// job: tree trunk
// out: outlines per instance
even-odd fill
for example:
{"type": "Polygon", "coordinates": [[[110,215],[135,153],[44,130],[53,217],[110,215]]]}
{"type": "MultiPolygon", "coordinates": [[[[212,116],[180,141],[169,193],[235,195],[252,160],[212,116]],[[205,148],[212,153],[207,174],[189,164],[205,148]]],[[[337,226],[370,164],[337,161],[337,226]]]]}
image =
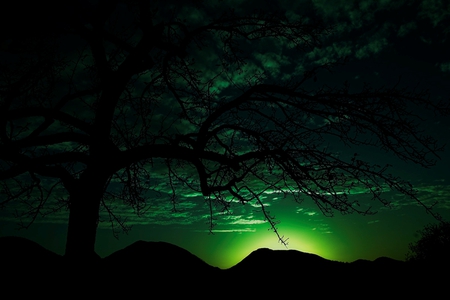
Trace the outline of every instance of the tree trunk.
{"type": "Polygon", "coordinates": [[[106,182],[105,180],[100,180],[101,176],[86,170],[77,182],[74,189],[69,192],[70,196],[70,207],[65,256],[68,260],[76,263],[89,264],[95,261],[99,258],[95,251],[95,246],[96,234],[99,218],[99,209],[106,182]]]}

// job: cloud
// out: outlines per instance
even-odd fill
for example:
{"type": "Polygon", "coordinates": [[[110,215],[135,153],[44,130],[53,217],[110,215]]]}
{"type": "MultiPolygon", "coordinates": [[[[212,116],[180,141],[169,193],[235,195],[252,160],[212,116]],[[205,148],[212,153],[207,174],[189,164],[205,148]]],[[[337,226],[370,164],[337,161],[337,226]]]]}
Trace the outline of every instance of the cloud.
{"type": "Polygon", "coordinates": [[[228,225],[249,225],[264,224],[267,222],[263,220],[240,219],[233,222],[228,223],[228,225]]]}
{"type": "Polygon", "coordinates": [[[299,213],[309,216],[315,216],[320,214],[316,211],[314,211],[309,209],[301,208],[297,208],[295,211],[296,214],[301,214],[299,213]]]}
{"type": "Polygon", "coordinates": [[[432,23],[434,27],[438,26],[443,21],[450,17],[450,12],[447,0],[422,0],[422,1],[419,7],[419,11],[418,16],[427,19],[432,23]]]}
{"type": "Polygon", "coordinates": [[[388,44],[387,39],[383,37],[380,37],[380,38],[369,42],[369,43],[360,47],[359,48],[355,53],[355,57],[359,59],[361,59],[369,57],[382,51],[388,44]]]}
{"type": "Polygon", "coordinates": [[[254,219],[254,216],[252,212],[251,214],[243,215],[229,215],[221,217],[219,221],[218,219],[218,224],[223,225],[252,225],[265,224],[266,222],[265,220],[259,219],[254,219]]]}
{"type": "Polygon", "coordinates": [[[263,53],[255,52],[254,55],[255,59],[260,62],[261,65],[263,69],[267,70],[269,73],[273,78],[277,78],[281,71],[282,66],[288,65],[290,62],[288,57],[272,52],[267,52],[263,53]]]}
{"type": "Polygon", "coordinates": [[[341,58],[348,56],[354,51],[352,43],[347,41],[340,41],[338,42],[334,42],[330,45],[325,47],[320,48],[316,47],[311,51],[306,54],[306,58],[315,62],[313,63],[319,65],[325,64],[330,62],[334,62],[341,58]]]}
{"type": "MultiPolygon", "coordinates": [[[[414,187],[418,193],[417,198],[425,205],[430,206],[435,205],[434,207],[437,209],[450,209],[450,185],[444,184],[419,184],[414,187]]],[[[391,199],[392,209],[399,209],[408,206],[421,206],[421,204],[414,200],[402,194],[395,194],[391,199]]]]}
{"type": "Polygon", "coordinates": [[[397,35],[397,36],[402,37],[406,36],[409,33],[413,30],[417,28],[417,23],[414,21],[412,21],[401,25],[398,30],[397,35]]]}
{"type": "MultiPolygon", "coordinates": [[[[234,233],[251,232],[256,232],[256,228],[241,228],[237,229],[213,229],[212,232],[215,233],[234,233]]],[[[211,232],[208,230],[192,230],[195,232],[211,232]]]]}
{"type": "Polygon", "coordinates": [[[314,227],[310,230],[321,232],[319,233],[326,234],[332,234],[333,232],[330,227],[329,224],[324,223],[320,223],[319,226],[315,227],[314,227]]]}
{"type": "Polygon", "coordinates": [[[450,72],[450,62],[445,62],[437,65],[439,66],[439,67],[442,72],[450,72]]]}

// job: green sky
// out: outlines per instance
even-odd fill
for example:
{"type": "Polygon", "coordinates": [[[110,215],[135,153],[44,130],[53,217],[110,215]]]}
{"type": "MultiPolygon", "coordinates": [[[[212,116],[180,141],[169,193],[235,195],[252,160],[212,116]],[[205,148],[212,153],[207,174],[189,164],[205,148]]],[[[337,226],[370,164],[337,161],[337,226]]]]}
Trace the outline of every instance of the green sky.
{"type": "MultiPolygon", "coordinates": [[[[192,50],[193,68],[202,72],[202,80],[217,76],[208,91],[210,97],[231,97],[239,90],[256,79],[255,74],[263,74],[267,82],[295,79],[310,67],[348,57],[346,65],[336,67],[330,72],[323,70],[317,74],[317,82],[308,83],[307,88],[312,90],[321,86],[342,87],[346,80],[350,83],[351,91],[358,91],[366,82],[374,87],[393,86],[400,80],[400,85],[410,90],[428,88],[433,99],[448,99],[450,95],[449,83],[450,77],[450,3],[444,0],[400,1],[396,0],[334,1],[278,1],[273,7],[281,10],[291,20],[320,18],[333,27],[332,34],[323,37],[322,46],[304,50],[300,55],[293,50],[291,43],[273,38],[245,48],[243,54],[248,57],[247,64],[240,69],[222,73],[218,55],[218,41],[211,41],[200,50],[192,50]]],[[[144,195],[147,204],[145,212],[139,217],[132,208],[122,203],[113,203],[114,211],[133,228],[126,234],[119,230],[117,239],[113,236],[107,212],[102,211],[97,237],[96,250],[103,257],[138,240],[171,242],[192,252],[212,265],[224,268],[234,265],[252,251],[262,247],[286,249],[278,240],[255,202],[233,204],[228,213],[214,212],[215,225],[211,234],[209,230],[209,208],[203,196],[176,182],[176,202],[171,201],[172,190],[166,169],[157,163],[150,169],[152,190],[144,195]]],[[[383,255],[404,260],[408,244],[417,238],[413,233],[434,220],[422,207],[387,187],[382,195],[392,203],[390,210],[373,201],[363,186],[356,186],[349,195],[350,199],[360,202],[363,207],[371,206],[376,214],[367,216],[335,214],[331,217],[324,215],[306,194],[302,203],[296,203],[292,197],[266,190],[260,198],[270,212],[279,221],[278,232],[288,240],[288,248],[317,254],[331,260],[352,261],[360,258],[372,260],[383,255]]],[[[406,163],[376,148],[347,148],[338,140],[329,139],[328,145],[333,153],[346,157],[356,152],[372,163],[383,165],[390,162],[392,174],[410,180],[419,191],[418,198],[427,205],[437,202],[434,209],[445,218],[450,219],[449,181],[450,153],[446,149],[435,167],[428,169],[406,163]]],[[[24,208],[13,203],[0,212],[0,236],[14,235],[25,236],[60,254],[64,252],[68,211],[64,209],[37,219],[29,229],[17,231],[15,212],[24,208]]],[[[159,11],[161,20],[173,10],[194,27],[203,25],[213,13],[233,6],[238,13],[252,12],[260,1],[205,1],[204,6],[186,5],[173,8],[168,0],[166,6],[159,11]]],[[[167,127],[169,133],[184,133],[197,130],[194,125],[186,121],[172,122],[180,112],[175,107],[175,99],[167,97],[152,112],[152,125],[156,131],[167,127]]],[[[423,130],[446,143],[450,132],[450,121],[416,110],[414,112],[428,119],[422,126],[423,130]]],[[[78,67],[73,60],[64,66],[77,70],[73,74],[81,88],[85,85],[90,72],[81,67],[92,59],[88,55],[78,67]]],[[[145,73],[135,81],[136,95],[143,83],[152,80],[153,73],[145,73]]],[[[80,117],[91,118],[86,106],[75,104],[72,108],[80,117]]],[[[180,171],[185,178],[193,178],[195,171],[183,166],[180,171]]],[[[266,188],[261,181],[250,180],[253,189],[262,191],[266,188]]],[[[52,201],[64,196],[64,188],[54,190],[52,201]]],[[[68,57],[79,55],[67,47],[61,51],[68,57]]],[[[73,146],[61,144],[52,148],[55,152],[73,146]]],[[[2,45],[2,51],[15,45],[11,40],[2,45]]],[[[109,187],[113,192],[119,183],[113,181],[109,187]]],[[[123,125],[131,120],[125,118],[116,122],[123,125]]],[[[127,10],[125,5],[118,8],[118,12],[127,10]]],[[[4,52],[1,59],[9,59],[4,52]]],[[[179,86],[185,83],[180,79],[179,86]]]]}

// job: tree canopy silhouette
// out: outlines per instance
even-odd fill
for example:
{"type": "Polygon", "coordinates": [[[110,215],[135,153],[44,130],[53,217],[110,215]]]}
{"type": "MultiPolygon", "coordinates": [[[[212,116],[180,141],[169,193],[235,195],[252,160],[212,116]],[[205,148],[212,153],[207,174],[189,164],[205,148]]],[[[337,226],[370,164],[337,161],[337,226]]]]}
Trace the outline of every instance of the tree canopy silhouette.
{"type": "Polygon", "coordinates": [[[407,261],[432,264],[437,264],[443,266],[448,266],[450,263],[450,259],[449,255],[450,251],[450,222],[446,221],[442,221],[440,222],[426,225],[422,230],[418,231],[419,239],[409,245],[409,251],[406,256],[407,261]]]}
{"type": "Polygon", "coordinates": [[[231,9],[213,9],[199,1],[186,2],[184,6],[169,5],[171,1],[142,1],[98,1],[94,4],[61,6],[57,15],[32,13],[45,20],[44,25],[36,24],[32,32],[9,36],[1,48],[0,125],[0,151],[1,207],[20,201],[25,209],[23,215],[32,223],[38,215],[66,208],[69,212],[66,257],[89,258],[94,251],[100,209],[108,211],[111,222],[126,228],[126,224],[114,211],[114,201],[125,202],[140,214],[152,200],[147,193],[152,190],[152,173],[164,172],[173,192],[171,201],[176,205],[177,187],[181,185],[202,194],[211,212],[211,229],[214,224],[214,211],[228,210],[233,203],[256,202],[277,234],[276,221],[265,208],[260,196],[269,190],[290,196],[300,203],[307,196],[328,216],[336,212],[368,214],[372,212],[347,197],[354,187],[363,187],[385,206],[390,204],[381,194],[386,186],[420,202],[414,189],[408,182],[389,174],[388,167],[371,164],[358,154],[348,157],[336,155],[326,147],[331,139],[350,146],[372,146],[424,167],[433,166],[441,148],[435,140],[421,132],[416,108],[433,110],[437,113],[448,113],[448,105],[430,100],[426,92],[409,91],[395,87],[373,89],[366,85],[360,92],[351,92],[348,85],[338,88],[314,85],[319,70],[331,70],[340,60],[311,66],[305,71],[275,78],[266,71],[252,68],[251,60],[255,51],[276,45],[291,55],[300,56],[305,50],[320,46],[321,39],[334,29],[313,17],[289,17],[275,7],[249,13],[231,9]],[[184,12],[189,8],[208,17],[197,18],[184,12]],[[266,187],[262,191],[251,184],[257,180],[266,187]]]}

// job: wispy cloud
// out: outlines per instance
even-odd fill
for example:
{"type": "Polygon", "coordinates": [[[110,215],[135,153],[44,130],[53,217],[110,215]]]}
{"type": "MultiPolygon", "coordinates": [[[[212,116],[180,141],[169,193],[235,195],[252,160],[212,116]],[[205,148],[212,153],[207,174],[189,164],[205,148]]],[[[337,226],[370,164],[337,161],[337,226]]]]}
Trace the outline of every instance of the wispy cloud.
{"type": "MultiPolygon", "coordinates": [[[[418,193],[418,199],[424,204],[428,206],[435,205],[436,208],[443,209],[450,209],[450,185],[446,184],[430,184],[423,183],[415,186],[418,193]]],[[[392,198],[392,208],[397,209],[406,206],[421,206],[421,204],[414,200],[409,198],[402,194],[395,194],[392,198]]],[[[444,180],[439,182],[445,182],[444,180]]]]}
{"type": "MultiPolygon", "coordinates": [[[[214,228],[213,233],[234,233],[251,232],[256,232],[256,228],[236,228],[232,229],[215,229],[214,228]]],[[[195,232],[209,232],[209,230],[192,230],[195,232]]]]}
{"type": "Polygon", "coordinates": [[[315,216],[320,214],[316,211],[310,209],[302,208],[297,208],[295,212],[297,214],[303,214],[309,216],[315,216]]]}
{"type": "Polygon", "coordinates": [[[332,234],[333,232],[330,227],[329,224],[325,223],[320,223],[319,226],[313,227],[312,229],[313,231],[317,231],[323,234],[332,234]]]}

